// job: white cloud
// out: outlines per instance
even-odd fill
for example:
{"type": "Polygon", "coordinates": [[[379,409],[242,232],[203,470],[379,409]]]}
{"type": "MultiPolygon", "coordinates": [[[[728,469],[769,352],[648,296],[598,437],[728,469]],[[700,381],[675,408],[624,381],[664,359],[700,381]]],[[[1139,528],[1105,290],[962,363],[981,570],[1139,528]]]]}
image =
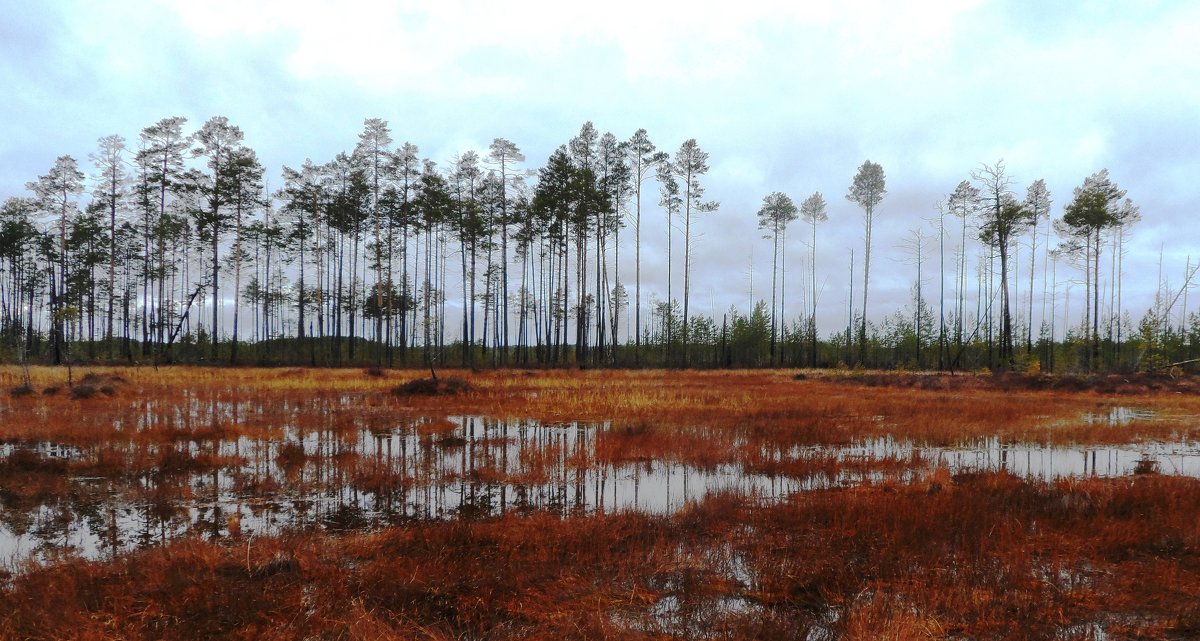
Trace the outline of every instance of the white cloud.
{"type": "MultiPolygon", "coordinates": [[[[457,152],[483,148],[494,136],[510,137],[526,151],[532,169],[588,119],[623,138],[642,126],[666,152],[693,136],[712,154],[707,195],[722,202],[722,212],[698,222],[699,252],[715,265],[741,272],[758,240],[752,215],[767,192],[783,190],[798,200],[819,189],[830,203],[830,222],[823,227],[819,255],[830,281],[822,300],[832,305],[844,296],[846,247],[861,247],[861,214],[841,197],[856,167],[867,156],[884,164],[892,194],[883,204],[882,220],[902,231],[932,212],[932,205],[979,163],[1004,158],[1021,185],[1045,176],[1061,207],[1082,178],[1105,165],[1143,206],[1147,219],[1141,245],[1180,242],[1149,219],[1186,221],[1200,205],[1190,178],[1200,166],[1192,141],[1200,134],[1194,116],[1200,106],[1199,6],[1169,1],[1147,8],[1120,3],[1051,3],[857,0],[694,2],[619,0],[604,3],[447,1],[443,2],[115,0],[103,3],[62,1],[11,15],[1,31],[30,54],[1,48],[0,75],[14,97],[0,107],[0,187],[13,194],[63,152],[83,159],[100,135],[120,132],[133,141],[142,128],[165,116],[187,114],[195,125],[218,112],[232,117],[271,167],[327,158],[352,146],[364,116],[391,120],[396,140],[411,140],[445,167],[457,152]]],[[[877,247],[879,264],[910,282],[889,240],[877,247]]],[[[732,303],[744,299],[745,277],[736,275],[723,289],[732,303]]],[[[888,295],[904,300],[907,284],[888,295]]]]}

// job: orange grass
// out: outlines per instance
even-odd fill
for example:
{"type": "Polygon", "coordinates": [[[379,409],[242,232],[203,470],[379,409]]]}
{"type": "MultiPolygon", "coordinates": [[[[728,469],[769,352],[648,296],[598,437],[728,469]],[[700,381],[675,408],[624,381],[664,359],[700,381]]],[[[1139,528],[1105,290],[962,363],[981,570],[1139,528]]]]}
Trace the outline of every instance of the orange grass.
{"type": "MultiPolygon", "coordinates": [[[[367,376],[360,370],[163,368],[97,368],[101,373],[118,375],[128,382],[117,385],[114,395],[75,400],[64,394],[15,398],[0,394],[0,411],[8,419],[0,429],[0,439],[51,438],[56,434],[82,436],[123,412],[156,405],[190,403],[203,410],[205,404],[252,400],[259,407],[269,400],[300,402],[322,400],[340,404],[359,418],[475,414],[501,418],[528,418],[544,421],[603,421],[732,427],[789,434],[791,439],[818,442],[883,434],[947,443],[987,435],[1058,441],[1060,431],[1073,440],[1103,431],[1102,426],[1084,425],[1080,417],[1099,408],[1132,405],[1158,411],[1164,417],[1196,415],[1200,401],[1195,395],[1145,393],[1134,397],[1093,392],[1006,390],[986,385],[955,390],[846,385],[846,375],[811,376],[796,382],[788,371],[593,371],[545,370],[517,376],[512,372],[453,372],[471,385],[472,391],[452,396],[393,396],[388,392],[399,383],[424,377],[425,371],[386,371],[386,376],[367,376]]],[[[252,407],[248,415],[226,407],[214,426],[175,425],[176,429],[225,429],[234,420],[239,434],[252,434],[252,428],[280,418],[252,407]]],[[[1192,427],[1160,421],[1134,427],[1134,438],[1189,432],[1192,427]]],[[[66,382],[62,369],[32,368],[35,389],[66,382]]],[[[0,367],[0,383],[19,383],[19,371],[0,367]]]]}

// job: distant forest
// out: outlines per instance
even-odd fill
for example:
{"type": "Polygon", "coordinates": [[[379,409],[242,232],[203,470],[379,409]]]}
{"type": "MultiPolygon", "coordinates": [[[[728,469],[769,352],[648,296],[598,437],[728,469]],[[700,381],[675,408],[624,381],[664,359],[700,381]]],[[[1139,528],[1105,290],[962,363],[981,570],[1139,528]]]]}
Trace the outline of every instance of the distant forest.
{"type": "Polygon", "coordinates": [[[103,136],[91,158],[90,176],[67,155],[0,208],[0,361],[47,364],[126,362],[391,366],[492,366],[853,367],[955,370],[1088,371],[1159,371],[1187,366],[1198,354],[1200,315],[1187,313],[1187,291],[1197,267],[1189,264],[1181,287],[1160,289],[1154,305],[1135,317],[1122,308],[1122,261],[1127,236],[1141,214],[1104,170],[1085,178],[1055,219],[1050,191],[1040,179],[1019,194],[1002,162],[981,165],[946,198],[925,225],[903,240],[915,279],[910,304],[888,313],[870,308],[872,217],[887,193],[884,167],[866,160],[848,180],[847,199],[862,208],[865,244],[849,259],[852,287],[842,329],[818,333],[818,256],[827,203],[819,191],[799,202],[778,191],[764,196],[757,223],[734,233],[765,234],[772,246],[770,299],[713,318],[693,311],[693,221],[719,205],[704,199],[708,156],[692,138],[672,153],[658,150],[644,129],[624,141],[587,123],[535,173],[513,141],[495,138],[484,157],[468,150],[444,168],[422,158],[413,143],[394,144],[387,121],[367,118],[355,148],[320,165],[309,161],[282,170],[282,188],[268,193],[263,166],[237,126],[217,116],[189,134],[186,119],[173,116],[141,130],[134,150],[121,135],[103,136]],[[641,254],[646,242],[667,254],[666,300],[645,300],[641,254]],[[809,259],[785,284],[783,263],[789,237],[802,239],[809,259]],[[1084,309],[1062,309],[1072,299],[1062,295],[1068,272],[1083,289],[1084,309]],[[670,220],[666,239],[642,236],[649,215],[670,220]],[[805,313],[783,318],[784,296],[798,297],[805,313]]]}

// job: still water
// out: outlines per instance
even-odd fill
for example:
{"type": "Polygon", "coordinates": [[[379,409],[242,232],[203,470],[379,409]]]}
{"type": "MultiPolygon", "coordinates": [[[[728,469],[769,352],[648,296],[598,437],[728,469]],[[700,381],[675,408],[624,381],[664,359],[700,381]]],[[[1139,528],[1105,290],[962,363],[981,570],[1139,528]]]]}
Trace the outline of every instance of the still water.
{"type": "MultiPolygon", "coordinates": [[[[50,559],[65,553],[100,559],[186,535],[214,538],[276,534],[291,529],[362,530],[425,519],[470,518],[536,510],[578,514],[630,510],[667,514],[715,492],[731,492],[768,502],[797,492],[887,480],[912,481],[941,465],[952,471],[1000,470],[1044,480],[1067,476],[1117,476],[1149,471],[1200,476],[1200,443],[1158,442],[1119,446],[1044,446],[987,439],[957,447],[930,447],[886,437],[840,446],[796,446],[768,449],[735,440],[723,464],[698,464],[684,456],[657,458],[612,454],[611,442],[623,436],[608,423],[546,423],[496,420],[474,415],[397,420],[354,420],[350,429],[338,425],[301,429],[284,421],[268,438],[224,438],[220,430],[167,442],[125,441],[78,446],[44,442],[0,444],[0,461],[32,460],[50,471],[51,488],[18,494],[0,488],[0,567],[15,569],[27,559],[50,559]],[[72,462],[90,460],[132,461],[151,458],[156,465],[135,474],[53,476],[53,470],[73,470],[72,462]]],[[[169,425],[203,425],[256,420],[253,407],[212,404],[198,420],[193,411],[170,415],[146,409],[116,428],[135,434],[169,425]]],[[[1125,411],[1088,420],[1126,421],[1125,411]]]]}

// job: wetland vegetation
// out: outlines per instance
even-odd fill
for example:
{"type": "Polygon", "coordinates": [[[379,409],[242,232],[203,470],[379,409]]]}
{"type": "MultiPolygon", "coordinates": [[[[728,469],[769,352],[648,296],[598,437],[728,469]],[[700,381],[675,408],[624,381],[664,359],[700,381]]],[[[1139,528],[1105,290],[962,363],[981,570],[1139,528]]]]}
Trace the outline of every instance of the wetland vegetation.
{"type": "Polygon", "coordinates": [[[429,370],[104,368],[80,372],[68,386],[64,370],[34,367],[27,387],[18,368],[0,371],[0,637],[21,639],[398,638],[447,639],[607,638],[757,639],[1173,639],[1200,634],[1200,400],[1190,379],[887,374],[829,371],[522,370],[445,373],[436,386],[413,384],[429,370]]]}

